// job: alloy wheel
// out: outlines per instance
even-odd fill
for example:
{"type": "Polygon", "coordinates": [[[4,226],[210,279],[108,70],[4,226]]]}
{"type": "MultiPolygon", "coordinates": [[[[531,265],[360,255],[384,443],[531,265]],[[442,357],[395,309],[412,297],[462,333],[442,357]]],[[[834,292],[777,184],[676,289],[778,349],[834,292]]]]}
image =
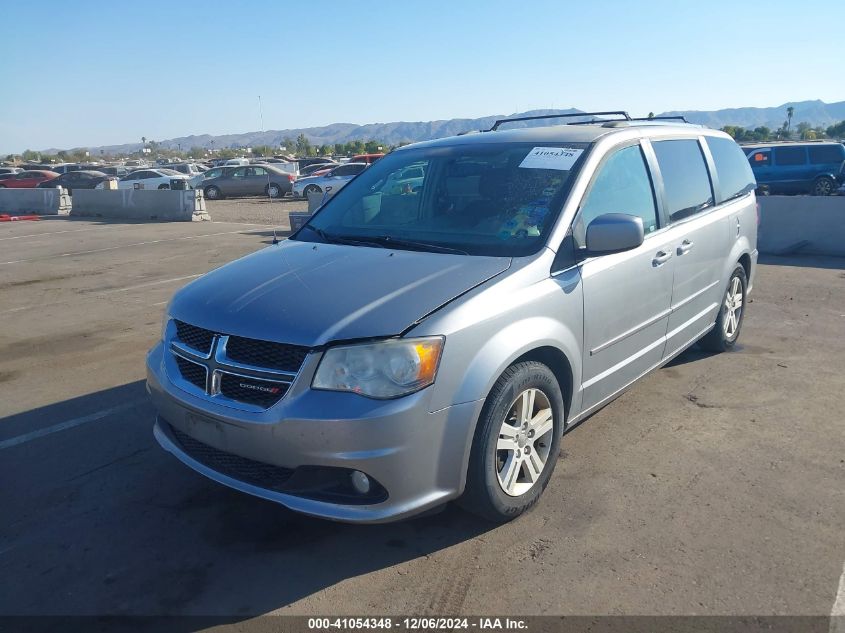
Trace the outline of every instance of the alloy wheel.
{"type": "Polygon", "coordinates": [[[496,448],[496,459],[497,479],[503,491],[510,496],[521,496],[530,490],[540,478],[546,465],[552,443],[554,426],[553,413],[548,396],[541,389],[531,388],[520,393],[509,409],[501,425],[496,448]]]}
{"type": "Polygon", "coordinates": [[[723,308],[724,312],[723,324],[724,334],[728,340],[733,339],[738,331],[742,313],[743,305],[743,290],[742,283],[739,277],[733,277],[729,288],[726,294],[723,308]]]}

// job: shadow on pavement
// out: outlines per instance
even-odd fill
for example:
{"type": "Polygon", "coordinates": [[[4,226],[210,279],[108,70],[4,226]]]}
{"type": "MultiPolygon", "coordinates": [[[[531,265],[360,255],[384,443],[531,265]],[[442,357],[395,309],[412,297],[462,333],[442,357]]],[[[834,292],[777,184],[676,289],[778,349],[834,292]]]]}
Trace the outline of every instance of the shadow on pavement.
{"type": "Polygon", "coordinates": [[[436,515],[396,524],[368,526],[338,524],[297,515],[275,504],[232,491],[195,474],[158,447],[152,436],[153,411],[146,398],[143,380],[0,419],[0,441],[114,408],[114,413],[0,451],[0,509],[0,576],[9,580],[0,594],[0,615],[170,615],[185,614],[247,617],[276,610],[352,577],[388,568],[470,539],[494,527],[453,508],[436,515]]]}

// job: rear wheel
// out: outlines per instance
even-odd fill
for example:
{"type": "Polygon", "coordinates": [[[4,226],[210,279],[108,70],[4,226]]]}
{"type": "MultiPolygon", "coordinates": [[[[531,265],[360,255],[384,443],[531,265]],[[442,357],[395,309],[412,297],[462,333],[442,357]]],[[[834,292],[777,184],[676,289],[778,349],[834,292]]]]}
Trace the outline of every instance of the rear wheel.
{"type": "Polygon", "coordinates": [[[204,195],[207,199],[214,200],[222,198],[221,190],[215,186],[210,186],[204,189],[204,195]]]}
{"type": "Polygon", "coordinates": [[[514,519],[536,503],[549,481],[557,460],[564,419],[564,405],[560,387],[552,371],[542,363],[531,361],[513,365],[506,370],[496,383],[487,399],[478,422],[468,468],[466,488],[460,502],[467,510],[494,522],[504,522],[514,519]]]}
{"type": "Polygon", "coordinates": [[[834,180],[831,177],[823,176],[815,180],[811,193],[817,196],[824,196],[831,195],[834,191],[836,187],[834,180]]]}
{"type": "Polygon", "coordinates": [[[309,194],[318,194],[322,192],[319,186],[314,185],[308,185],[304,188],[303,195],[307,198],[309,194]]]}
{"type": "Polygon", "coordinates": [[[699,342],[700,347],[706,351],[717,352],[728,351],[733,348],[739,336],[744,316],[744,309],[746,297],[747,279],[744,267],[738,263],[729,281],[714,328],[703,338],[699,342]]]}
{"type": "Polygon", "coordinates": [[[280,186],[275,183],[271,183],[265,190],[266,194],[271,198],[278,198],[283,196],[283,192],[280,186]]]}

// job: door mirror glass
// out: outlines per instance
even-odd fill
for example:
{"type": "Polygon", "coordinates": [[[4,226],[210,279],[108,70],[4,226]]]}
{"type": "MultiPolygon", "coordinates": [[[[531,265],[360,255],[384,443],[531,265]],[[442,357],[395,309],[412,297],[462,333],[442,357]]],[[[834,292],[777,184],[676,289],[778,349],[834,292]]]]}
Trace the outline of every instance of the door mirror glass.
{"type": "Polygon", "coordinates": [[[588,255],[599,255],[620,252],[634,249],[643,244],[644,238],[643,220],[639,216],[617,213],[608,213],[595,218],[588,226],[586,232],[586,246],[588,255]]]}

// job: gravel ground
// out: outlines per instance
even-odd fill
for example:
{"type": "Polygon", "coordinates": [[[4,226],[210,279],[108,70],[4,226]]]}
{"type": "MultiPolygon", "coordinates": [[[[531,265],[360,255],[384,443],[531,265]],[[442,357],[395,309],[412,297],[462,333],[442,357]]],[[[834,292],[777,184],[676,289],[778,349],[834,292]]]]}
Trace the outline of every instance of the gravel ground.
{"type": "Polygon", "coordinates": [[[213,221],[260,224],[283,227],[289,227],[288,213],[293,212],[307,211],[307,201],[303,200],[287,198],[282,200],[274,200],[263,197],[252,197],[248,198],[236,198],[210,201],[206,200],[206,207],[213,221]]]}

